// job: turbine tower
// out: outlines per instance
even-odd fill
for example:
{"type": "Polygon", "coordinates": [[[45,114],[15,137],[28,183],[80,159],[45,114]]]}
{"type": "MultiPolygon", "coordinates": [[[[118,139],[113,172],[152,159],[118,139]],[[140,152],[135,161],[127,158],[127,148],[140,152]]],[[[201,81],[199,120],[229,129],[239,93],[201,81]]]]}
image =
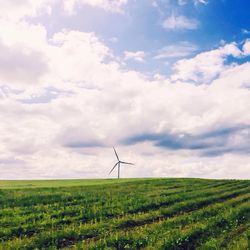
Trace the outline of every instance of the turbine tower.
{"type": "Polygon", "coordinates": [[[117,165],[118,167],[118,180],[120,177],[120,166],[121,164],[134,165],[133,163],[123,162],[125,161],[120,161],[120,160],[116,151],[114,147],[113,146],[114,152],[118,161],[110,171],[109,174],[113,173],[112,172],[116,167],[117,165]]]}

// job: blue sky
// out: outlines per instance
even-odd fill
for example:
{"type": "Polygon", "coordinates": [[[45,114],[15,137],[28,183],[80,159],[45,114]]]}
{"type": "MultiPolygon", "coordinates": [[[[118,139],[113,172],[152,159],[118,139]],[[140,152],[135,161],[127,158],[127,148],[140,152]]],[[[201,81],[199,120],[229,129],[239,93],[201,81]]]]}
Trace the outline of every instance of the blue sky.
{"type": "Polygon", "coordinates": [[[209,0],[149,0],[145,1],[133,0],[27,0],[17,5],[15,1],[1,2],[0,6],[3,11],[0,15],[0,103],[1,107],[0,140],[0,161],[1,179],[85,178],[108,178],[107,174],[115,161],[112,149],[114,145],[125,160],[136,163],[136,167],[129,167],[123,170],[122,177],[162,177],[166,176],[218,178],[250,178],[250,117],[249,113],[250,99],[250,44],[249,1],[209,0]]]}

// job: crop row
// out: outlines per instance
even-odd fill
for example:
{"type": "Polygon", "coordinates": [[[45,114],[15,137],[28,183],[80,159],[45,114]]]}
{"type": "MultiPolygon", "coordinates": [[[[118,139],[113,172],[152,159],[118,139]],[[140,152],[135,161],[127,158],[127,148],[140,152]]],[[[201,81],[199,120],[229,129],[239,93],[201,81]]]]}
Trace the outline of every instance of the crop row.
{"type": "MultiPolygon", "coordinates": [[[[200,192],[201,190],[190,192],[189,194],[175,195],[165,197],[160,199],[161,200],[148,201],[142,205],[135,203],[133,207],[128,207],[124,206],[116,210],[103,207],[105,206],[96,207],[96,210],[87,210],[85,207],[84,209],[80,206],[78,207],[77,216],[74,216],[75,212],[76,212],[75,207],[68,207],[68,217],[63,216],[61,211],[56,212],[58,216],[55,217],[52,210],[52,214],[48,213],[44,214],[39,213],[35,211],[32,218],[28,217],[23,224],[16,226],[17,223],[21,224],[20,223],[19,217],[16,214],[12,219],[7,217],[1,222],[3,226],[5,222],[5,227],[0,231],[0,235],[2,239],[6,240],[10,237],[15,237],[23,235],[31,236],[33,234],[49,228],[59,228],[62,226],[68,225],[75,222],[82,223],[86,223],[92,220],[92,222],[105,221],[105,219],[109,220],[114,217],[120,217],[126,214],[131,214],[140,213],[144,214],[148,211],[152,212],[155,210],[157,214],[159,208],[164,208],[165,206],[169,206],[173,204],[178,204],[178,202],[183,202],[190,199],[206,197],[204,202],[207,202],[207,197],[213,195],[217,199],[216,194],[220,194],[224,192],[229,192],[235,189],[235,187],[224,187],[219,189],[213,190],[203,190],[203,192],[200,192]],[[101,216],[102,216],[102,220],[96,220],[101,216]],[[86,210],[88,213],[83,214],[86,210]],[[49,215],[46,217],[44,216],[49,215]]],[[[241,188],[243,188],[243,192],[248,192],[244,190],[245,184],[236,186],[238,187],[240,193],[241,188]]],[[[67,214],[64,209],[64,213],[67,214]]]]}
{"type": "Polygon", "coordinates": [[[78,244],[78,248],[87,249],[107,249],[105,248],[114,249],[138,249],[142,248],[157,249],[194,249],[200,246],[210,237],[214,237],[223,230],[224,234],[248,221],[245,220],[249,218],[250,202],[248,202],[240,205],[235,208],[224,210],[223,213],[216,213],[215,215],[207,217],[201,216],[199,217],[199,221],[194,221],[186,225],[183,225],[183,217],[181,223],[176,226],[173,225],[173,221],[176,223],[179,217],[159,223],[144,227],[139,230],[115,233],[98,241],[93,242],[86,244],[78,244]]]}
{"type": "MultiPolygon", "coordinates": [[[[70,244],[72,244],[77,241],[89,238],[89,239],[98,237],[99,238],[104,236],[113,231],[114,232],[118,230],[122,232],[127,229],[135,228],[142,225],[146,225],[161,221],[161,220],[170,218],[174,216],[178,218],[178,215],[182,215],[184,213],[190,212],[194,213],[194,211],[199,210],[211,204],[218,203],[225,207],[228,201],[232,207],[242,202],[246,202],[250,198],[249,189],[248,187],[237,191],[226,191],[219,194],[221,195],[216,194],[208,196],[205,192],[204,196],[193,200],[188,199],[183,202],[175,203],[171,206],[152,211],[142,214],[124,216],[115,220],[104,223],[78,224],[66,225],[62,228],[56,227],[33,236],[29,239],[26,237],[32,236],[25,232],[18,236],[24,236],[23,239],[18,239],[8,243],[7,245],[20,243],[21,244],[31,248],[35,246],[46,247],[53,245],[60,247],[70,244]],[[233,198],[237,197],[232,200],[227,200],[233,198]]],[[[210,207],[209,209],[203,211],[206,216],[211,215],[210,207]]],[[[220,211],[217,209],[212,211],[215,212],[220,211]]],[[[32,231],[32,226],[28,229],[32,231]]]]}
{"type": "Polygon", "coordinates": [[[0,249],[56,249],[60,248],[83,249],[138,249],[142,248],[151,249],[236,249],[247,244],[249,236],[250,212],[250,188],[249,181],[238,181],[234,180],[226,181],[220,180],[216,181],[196,179],[159,179],[155,180],[128,181],[127,183],[90,186],[79,186],[59,188],[45,188],[0,190],[0,249]]]}

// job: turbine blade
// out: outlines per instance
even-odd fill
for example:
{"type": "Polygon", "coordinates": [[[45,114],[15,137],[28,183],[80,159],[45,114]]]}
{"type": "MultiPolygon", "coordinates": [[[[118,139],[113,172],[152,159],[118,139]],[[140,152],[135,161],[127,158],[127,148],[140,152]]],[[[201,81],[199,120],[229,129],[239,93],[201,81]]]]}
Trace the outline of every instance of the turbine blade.
{"type": "Polygon", "coordinates": [[[109,174],[111,174],[111,173],[119,163],[118,161],[110,171],[109,174]]]}
{"type": "Polygon", "coordinates": [[[117,153],[114,147],[113,147],[117,160],[120,161],[117,153]]]}
{"type": "Polygon", "coordinates": [[[131,165],[135,165],[136,164],[126,162],[120,161],[120,163],[125,164],[131,165]]]}

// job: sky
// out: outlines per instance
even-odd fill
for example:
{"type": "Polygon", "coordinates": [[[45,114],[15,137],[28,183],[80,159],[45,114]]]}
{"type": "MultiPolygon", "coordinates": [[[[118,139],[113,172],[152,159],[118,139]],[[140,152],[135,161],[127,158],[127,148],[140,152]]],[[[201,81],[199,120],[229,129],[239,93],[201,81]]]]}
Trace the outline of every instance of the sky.
{"type": "Polygon", "coordinates": [[[125,178],[138,177],[185,177],[243,179],[250,179],[250,24],[250,1],[216,0],[26,0],[21,1],[13,0],[6,1],[0,0],[0,114],[0,179],[114,178],[118,175],[115,171],[108,175],[116,160],[112,147],[115,146],[121,159],[136,164],[122,166],[121,176],[125,178]]]}

